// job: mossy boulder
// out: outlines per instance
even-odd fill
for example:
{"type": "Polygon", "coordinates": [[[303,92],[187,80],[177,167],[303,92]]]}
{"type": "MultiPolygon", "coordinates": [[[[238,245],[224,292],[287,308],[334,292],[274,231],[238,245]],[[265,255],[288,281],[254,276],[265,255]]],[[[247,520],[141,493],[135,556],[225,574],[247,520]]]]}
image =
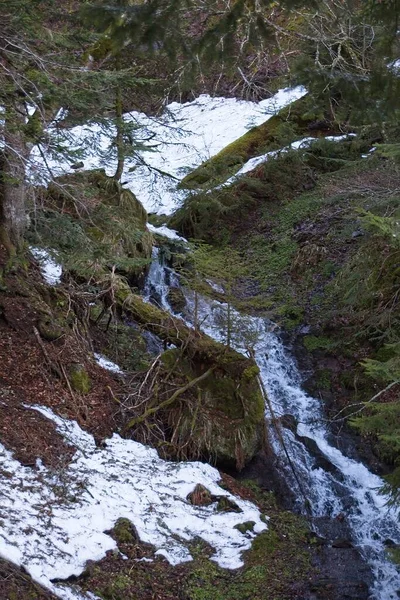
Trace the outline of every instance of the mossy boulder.
{"type": "MultiPolygon", "coordinates": [[[[166,416],[167,420],[176,425],[174,432],[174,442],[179,446],[188,448],[192,457],[200,457],[222,467],[240,470],[263,448],[265,433],[264,400],[258,382],[258,368],[254,363],[237,372],[219,368],[218,358],[214,358],[214,368],[207,377],[197,384],[192,392],[191,397],[187,396],[179,403],[170,407],[171,414],[166,416]]],[[[181,378],[185,382],[197,379],[206,371],[207,366],[203,362],[190,359],[180,350],[174,349],[165,352],[161,358],[167,370],[174,369],[174,377],[181,378]]],[[[249,360],[243,357],[243,361],[249,360]]]]}
{"type": "Polygon", "coordinates": [[[51,317],[47,316],[42,318],[38,322],[38,329],[41,337],[47,341],[54,341],[60,338],[65,332],[65,323],[58,321],[51,317]]]}
{"type": "MultiPolygon", "coordinates": [[[[169,313],[143,301],[141,297],[132,293],[128,286],[121,281],[115,296],[120,307],[145,329],[178,348],[163,352],[162,359],[164,370],[160,379],[160,389],[169,377],[168,373],[173,374],[175,390],[194,382],[193,387],[164,409],[156,413],[161,414],[166,430],[173,431],[174,445],[177,449],[184,447],[191,458],[200,457],[222,466],[235,467],[240,470],[263,447],[265,434],[264,401],[258,381],[258,368],[254,361],[200,332],[195,332],[180,319],[172,317],[169,313]]],[[[132,420],[127,427],[134,427],[143,422],[143,415],[132,420]]],[[[154,415],[154,405],[150,410],[154,415]]]]}
{"type": "Polygon", "coordinates": [[[133,544],[137,542],[139,538],[135,528],[129,520],[125,518],[120,518],[116,523],[112,532],[113,536],[116,540],[118,544],[133,544]]]}
{"type": "Polygon", "coordinates": [[[90,378],[84,366],[78,363],[74,363],[69,367],[69,371],[68,375],[70,384],[72,389],[77,392],[81,394],[88,394],[92,386],[90,378]]]}
{"type": "Polygon", "coordinates": [[[182,289],[177,287],[171,286],[169,289],[167,296],[167,299],[174,312],[178,313],[182,312],[186,305],[186,300],[182,289]]]}
{"type": "Polygon", "coordinates": [[[142,205],[132,192],[124,188],[116,181],[105,174],[104,169],[85,172],[79,172],[57,178],[43,193],[42,205],[43,209],[35,212],[29,237],[32,242],[56,249],[67,269],[86,279],[96,273],[100,276],[112,266],[116,266],[118,272],[126,276],[134,283],[139,283],[151,260],[153,236],[147,228],[147,213],[142,205]]]}

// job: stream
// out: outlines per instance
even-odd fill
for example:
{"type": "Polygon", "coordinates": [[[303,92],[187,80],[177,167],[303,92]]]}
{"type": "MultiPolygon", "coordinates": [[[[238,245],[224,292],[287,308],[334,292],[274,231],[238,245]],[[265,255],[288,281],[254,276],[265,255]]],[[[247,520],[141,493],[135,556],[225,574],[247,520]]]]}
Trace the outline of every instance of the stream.
{"type": "MultiPolygon", "coordinates": [[[[280,462],[280,468],[286,480],[287,487],[294,492],[294,508],[311,518],[312,528],[318,536],[327,537],[323,523],[344,515],[350,541],[359,551],[371,569],[374,579],[370,597],[376,600],[393,600],[400,597],[400,571],[387,557],[386,548],[388,544],[400,545],[399,511],[387,506],[387,498],[378,492],[384,482],[359,461],[344,455],[335,444],[335,439],[325,419],[324,408],[321,401],[306,394],[302,389],[302,377],[292,356],[281,340],[274,324],[264,318],[243,316],[233,310],[236,335],[233,344],[238,351],[245,353],[243,338],[251,337],[254,341],[255,358],[275,416],[291,415],[297,427],[296,433],[282,426],[281,430],[287,451],[294,468],[290,466],[274,428],[269,425],[269,437],[273,450],[280,462]]],[[[194,294],[189,290],[183,289],[186,299],[186,307],[182,314],[176,314],[168,302],[168,290],[170,286],[179,286],[179,278],[173,270],[162,265],[156,248],[144,291],[145,298],[186,321],[189,325],[193,324],[194,294]]],[[[198,316],[202,331],[219,341],[224,342],[224,304],[200,296],[198,300],[198,316]]],[[[266,407],[267,424],[271,419],[270,409],[266,407]]]]}

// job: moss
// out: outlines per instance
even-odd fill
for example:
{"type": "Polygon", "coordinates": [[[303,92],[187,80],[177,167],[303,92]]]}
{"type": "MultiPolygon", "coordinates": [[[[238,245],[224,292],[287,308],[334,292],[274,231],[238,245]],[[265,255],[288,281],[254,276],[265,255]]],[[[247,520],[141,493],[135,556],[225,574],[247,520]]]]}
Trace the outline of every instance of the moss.
{"type": "Polygon", "coordinates": [[[71,386],[73,390],[79,393],[86,394],[90,392],[91,386],[91,381],[89,376],[83,365],[77,363],[70,366],[69,371],[69,379],[71,386]]]}
{"type": "Polygon", "coordinates": [[[177,313],[182,312],[186,305],[186,300],[183,292],[181,288],[175,287],[170,287],[168,292],[167,299],[174,312],[177,313]]]}
{"type": "Polygon", "coordinates": [[[251,381],[252,380],[259,375],[259,368],[256,364],[244,370],[243,375],[243,379],[247,381],[251,381]]]}
{"type": "Polygon", "coordinates": [[[130,577],[128,575],[120,574],[116,574],[112,579],[112,580],[102,593],[102,597],[106,600],[126,600],[126,592],[131,588],[132,584],[130,577]]]}
{"type": "Polygon", "coordinates": [[[57,321],[50,317],[39,319],[38,325],[38,329],[42,338],[48,341],[54,341],[60,338],[64,334],[65,330],[65,324],[57,321]]]}
{"type": "MultiPolygon", "coordinates": [[[[273,509],[274,502],[269,494],[264,494],[253,482],[250,487],[254,489],[260,507],[264,507],[272,516],[268,530],[255,538],[250,549],[245,556],[245,566],[231,577],[201,555],[201,548],[193,552],[195,560],[186,583],[187,596],[189,600],[249,600],[264,600],[269,599],[280,600],[293,598],[293,583],[310,572],[309,558],[305,545],[307,530],[305,523],[302,519],[291,514],[273,509]]],[[[244,535],[251,530],[252,522],[237,527],[244,535]]]]}
{"type": "MultiPolygon", "coordinates": [[[[114,321],[110,326],[106,335],[99,349],[101,354],[103,354],[113,362],[119,365],[124,372],[129,372],[140,371],[148,367],[150,359],[147,349],[147,343],[143,336],[141,331],[130,324],[126,324],[119,321],[114,321]]],[[[93,306],[91,309],[91,319],[95,321],[99,316],[101,310],[101,306],[93,306]]],[[[104,318],[104,328],[107,325],[109,316],[105,313],[104,318]]],[[[102,320],[97,324],[102,326],[102,320]]]]}
{"type": "Polygon", "coordinates": [[[135,543],[138,539],[136,532],[132,524],[129,520],[124,518],[120,518],[115,525],[112,533],[118,544],[131,544],[135,543]]]}
{"type": "Polygon", "coordinates": [[[283,304],[276,310],[276,314],[281,317],[282,323],[286,329],[292,329],[299,326],[303,322],[304,318],[304,309],[301,307],[294,304],[283,304]]]}
{"type": "Polygon", "coordinates": [[[316,370],[314,378],[315,378],[315,382],[317,387],[322,390],[330,390],[331,388],[332,378],[332,374],[330,370],[328,369],[319,369],[317,370],[316,370]]]}
{"type": "Polygon", "coordinates": [[[29,238],[31,242],[56,249],[65,267],[81,277],[92,277],[94,270],[97,274],[108,271],[111,265],[115,265],[118,271],[133,279],[140,278],[150,262],[154,237],[147,229],[147,212],[132,192],[123,188],[112,178],[107,177],[103,169],[66,175],[59,178],[49,186],[42,201],[43,209],[34,212],[29,238]]]}
{"type": "Polygon", "coordinates": [[[254,528],[255,522],[253,521],[249,521],[244,523],[238,524],[234,527],[243,534],[245,534],[248,532],[252,532],[254,528]]]}
{"type": "Polygon", "coordinates": [[[303,337],[303,343],[307,350],[310,352],[321,349],[329,350],[336,346],[332,339],[326,337],[320,336],[308,335],[303,337]]]}

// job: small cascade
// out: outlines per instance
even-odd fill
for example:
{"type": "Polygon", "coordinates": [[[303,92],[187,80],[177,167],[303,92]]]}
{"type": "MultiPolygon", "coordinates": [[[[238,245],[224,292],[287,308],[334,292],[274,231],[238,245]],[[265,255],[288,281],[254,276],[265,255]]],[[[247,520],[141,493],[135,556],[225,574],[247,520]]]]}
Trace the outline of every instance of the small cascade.
{"type": "Polygon", "coordinates": [[[158,248],[153,246],[152,255],[152,261],[145,285],[143,293],[145,300],[153,303],[161,308],[173,312],[168,300],[168,294],[170,286],[179,287],[179,278],[175,272],[164,264],[158,248]]]}
{"type": "MultiPolygon", "coordinates": [[[[285,445],[295,470],[295,475],[289,465],[281,444],[274,430],[270,429],[271,444],[282,465],[282,472],[298,500],[298,510],[310,514],[315,532],[324,535],[319,528],[320,521],[344,515],[347,523],[352,544],[357,547],[371,568],[375,579],[371,597],[377,600],[396,600],[400,594],[400,571],[387,557],[385,542],[400,544],[399,511],[387,507],[387,498],[378,493],[384,482],[360,462],[343,454],[335,445],[324,417],[323,407],[320,401],[306,394],[302,389],[302,379],[295,363],[275,332],[274,324],[262,318],[243,316],[234,311],[236,329],[240,329],[241,319],[245,330],[256,340],[254,349],[262,380],[276,416],[291,415],[298,427],[295,433],[286,428],[282,428],[285,445]],[[310,447],[316,448],[321,459],[317,457],[310,447]],[[304,495],[308,501],[305,508],[304,495]]],[[[167,298],[169,285],[179,286],[179,278],[172,270],[162,265],[155,249],[153,263],[150,270],[145,290],[145,297],[173,314],[167,298]]],[[[197,312],[202,331],[219,341],[224,341],[224,333],[220,315],[225,309],[224,304],[201,297],[197,299],[197,312]]],[[[183,317],[188,325],[193,325],[194,295],[190,290],[185,290],[186,306],[183,317]]],[[[239,336],[235,342],[237,351],[246,352],[239,336]]],[[[271,417],[266,410],[266,419],[271,417]]]]}

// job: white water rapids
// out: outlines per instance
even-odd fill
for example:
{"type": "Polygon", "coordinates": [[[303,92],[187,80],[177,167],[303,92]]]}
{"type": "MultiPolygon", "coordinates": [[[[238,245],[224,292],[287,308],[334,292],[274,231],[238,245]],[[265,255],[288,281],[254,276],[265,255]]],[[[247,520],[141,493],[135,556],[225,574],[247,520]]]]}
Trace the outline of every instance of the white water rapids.
{"type": "MultiPolygon", "coordinates": [[[[360,551],[372,570],[375,580],[371,593],[374,600],[393,600],[400,597],[400,571],[386,556],[385,541],[389,540],[400,545],[399,512],[387,506],[387,498],[378,492],[384,482],[361,463],[346,456],[332,444],[329,429],[324,419],[323,407],[320,401],[307,395],[301,388],[302,379],[294,360],[276,334],[272,322],[256,317],[243,317],[235,313],[236,329],[240,331],[240,320],[248,336],[250,328],[256,334],[255,355],[263,382],[276,415],[292,414],[297,423],[297,438],[289,429],[282,428],[284,439],[297,476],[301,482],[302,490],[300,490],[273,429],[269,429],[274,452],[280,457],[287,480],[299,499],[299,509],[304,508],[303,491],[308,500],[314,526],[318,534],[318,517],[334,518],[340,514],[344,514],[351,534],[351,541],[360,551]],[[318,465],[317,459],[298,438],[300,436],[312,440],[331,468],[327,470],[318,465]]],[[[167,298],[169,285],[179,286],[179,279],[173,271],[161,265],[155,252],[145,290],[145,296],[174,314],[167,298]]],[[[221,329],[221,314],[224,310],[223,304],[200,297],[198,313],[202,330],[215,339],[224,341],[224,335],[221,329]]],[[[182,316],[189,325],[193,318],[193,296],[190,291],[185,291],[187,306],[182,316]]],[[[236,348],[242,352],[240,336],[236,337],[236,348]]],[[[266,411],[267,419],[272,416],[266,411]]]]}

